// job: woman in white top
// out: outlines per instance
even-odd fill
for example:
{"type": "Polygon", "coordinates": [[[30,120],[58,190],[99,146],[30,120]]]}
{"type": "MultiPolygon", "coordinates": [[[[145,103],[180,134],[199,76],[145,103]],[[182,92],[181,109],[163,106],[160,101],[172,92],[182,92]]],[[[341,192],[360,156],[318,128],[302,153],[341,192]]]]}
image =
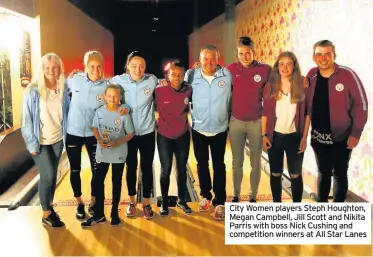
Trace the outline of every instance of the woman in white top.
{"type": "Polygon", "coordinates": [[[60,58],[51,52],[42,57],[40,63],[40,68],[37,76],[34,80],[26,89],[24,93],[21,118],[21,129],[27,149],[31,154],[40,175],[39,188],[39,195],[43,213],[42,223],[54,227],[61,227],[65,225],[53,209],[53,201],[56,185],[57,172],[60,159],[66,136],[66,124],[69,105],[69,97],[64,86],[63,66],[60,58]]]}
{"type": "Polygon", "coordinates": [[[283,52],[276,61],[270,75],[269,82],[266,86],[265,91],[265,97],[263,103],[262,130],[262,139],[264,149],[268,150],[268,154],[271,174],[270,179],[271,189],[274,202],[281,202],[282,184],[282,177],[284,162],[284,153],[286,153],[287,165],[287,169],[291,178],[291,187],[293,202],[301,202],[303,190],[302,169],[303,157],[306,146],[307,139],[310,122],[310,114],[305,101],[306,88],[304,86],[304,82],[296,56],[291,52],[283,52]]]}

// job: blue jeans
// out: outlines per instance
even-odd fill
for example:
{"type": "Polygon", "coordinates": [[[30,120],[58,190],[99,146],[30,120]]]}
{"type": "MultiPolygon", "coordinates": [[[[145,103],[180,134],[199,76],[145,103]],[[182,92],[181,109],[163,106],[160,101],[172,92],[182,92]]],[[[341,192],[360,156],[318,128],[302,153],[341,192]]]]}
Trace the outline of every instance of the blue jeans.
{"type": "Polygon", "coordinates": [[[43,211],[50,211],[53,200],[56,187],[56,183],[58,167],[63,148],[63,144],[62,140],[52,145],[40,145],[40,153],[37,155],[32,157],[38,169],[40,175],[40,179],[38,187],[40,200],[43,211]]]}

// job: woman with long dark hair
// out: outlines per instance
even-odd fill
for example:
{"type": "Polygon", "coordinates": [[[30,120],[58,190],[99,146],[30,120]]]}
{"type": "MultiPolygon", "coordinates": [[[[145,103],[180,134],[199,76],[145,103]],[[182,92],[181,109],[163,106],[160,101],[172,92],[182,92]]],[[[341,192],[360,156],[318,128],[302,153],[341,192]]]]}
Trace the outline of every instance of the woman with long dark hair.
{"type": "Polygon", "coordinates": [[[131,217],[135,215],[137,202],[136,199],[137,190],[136,185],[137,180],[138,150],[140,155],[141,180],[143,199],[143,214],[145,219],[150,219],[154,217],[154,213],[150,204],[150,198],[153,186],[153,171],[152,167],[153,163],[155,148],[155,121],[154,98],[154,91],[158,83],[157,78],[153,75],[145,73],[146,67],[146,62],[144,56],[136,50],[128,55],[125,68],[127,73],[112,78],[110,83],[118,84],[123,88],[125,101],[131,109],[131,116],[135,131],[135,135],[132,140],[128,142],[128,155],[126,160],[127,170],[126,178],[127,180],[128,193],[131,201],[126,212],[126,216],[131,217]]]}

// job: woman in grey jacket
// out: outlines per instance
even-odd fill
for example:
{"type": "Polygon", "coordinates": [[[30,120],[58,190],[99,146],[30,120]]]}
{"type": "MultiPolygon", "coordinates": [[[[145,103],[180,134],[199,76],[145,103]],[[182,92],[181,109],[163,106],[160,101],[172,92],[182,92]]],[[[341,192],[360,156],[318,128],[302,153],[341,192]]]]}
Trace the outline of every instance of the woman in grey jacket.
{"type": "Polygon", "coordinates": [[[42,223],[54,227],[61,227],[65,225],[53,209],[53,200],[56,187],[56,179],[58,166],[62,152],[64,143],[66,136],[66,126],[68,109],[70,100],[64,85],[63,65],[61,60],[56,54],[48,53],[41,58],[40,64],[40,68],[36,77],[25,90],[23,100],[21,118],[21,130],[27,149],[31,154],[40,175],[39,188],[39,195],[43,213],[42,223]]]}

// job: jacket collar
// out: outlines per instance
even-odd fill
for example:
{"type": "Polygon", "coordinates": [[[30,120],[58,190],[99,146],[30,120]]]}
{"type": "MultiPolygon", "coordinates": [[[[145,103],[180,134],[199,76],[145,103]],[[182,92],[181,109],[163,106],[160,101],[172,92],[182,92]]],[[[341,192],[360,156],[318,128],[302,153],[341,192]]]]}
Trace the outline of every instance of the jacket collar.
{"type": "MultiPolygon", "coordinates": [[[[340,67],[341,66],[336,63],[334,63],[334,71],[332,75],[339,72],[340,68],[340,67]]],[[[311,77],[316,76],[319,71],[319,68],[317,67],[316,66],[311,74],[311,77]]]]}
{"type": "Polygon", "coordinates": [[[242,62],[237,62],[236,66],[239,68],[246,70],[250,69],[251,68],[256,67],[258,65],[258,61],[257,60],[253,60],[251,64],[247,67],[244,66],[240,63],[242,62]]]}
{"type": "MultiPolygon", "coordinates": [[[[213,76],[216,77],[220,77],[227,76],[227,74],[224,68],[222,68],[219,64],[217,67],[217,70],[213,76]]],[[[203,78],[202,72],[202,68],[196,68],[195,70],[195,74],[196,78],[203,78]]]]}

